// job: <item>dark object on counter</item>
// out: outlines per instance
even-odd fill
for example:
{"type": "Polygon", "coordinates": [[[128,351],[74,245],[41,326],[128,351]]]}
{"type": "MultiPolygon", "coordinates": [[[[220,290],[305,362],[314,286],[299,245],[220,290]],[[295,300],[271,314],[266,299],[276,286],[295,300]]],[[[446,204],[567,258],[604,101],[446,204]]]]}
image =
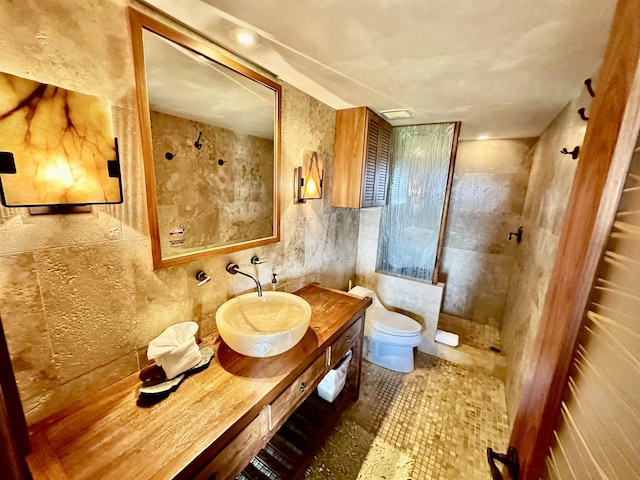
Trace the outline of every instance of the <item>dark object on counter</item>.
{"type": "Polygon", "coordinates": [[[142,381],[139,391],[140,393],[136,404],[141,407],[149,407],[168,397],[170,393],[176,391],[181,383],[188,376],[200,372],[208,367],[214,355],[212,347],[200,347],[201,360],[197,365],[172,379],[168,380],[163,369],[155,364],[142,370],[139,377],[142,381]]]}

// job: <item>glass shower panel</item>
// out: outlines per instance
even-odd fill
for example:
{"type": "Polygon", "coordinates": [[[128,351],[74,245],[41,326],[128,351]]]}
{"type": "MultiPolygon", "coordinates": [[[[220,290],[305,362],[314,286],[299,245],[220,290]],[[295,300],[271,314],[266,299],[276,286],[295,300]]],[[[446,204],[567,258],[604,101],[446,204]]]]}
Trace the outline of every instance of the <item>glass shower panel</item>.
{"type": "Polygon", "coordinates": [[[393,148],[388,203],[383,209],[380,226],[377,261],[377,271],[430,281],[434,272],[441,219],[444,203],[455,128],[455,123],[398,127],[393,128],[393,148]]]}

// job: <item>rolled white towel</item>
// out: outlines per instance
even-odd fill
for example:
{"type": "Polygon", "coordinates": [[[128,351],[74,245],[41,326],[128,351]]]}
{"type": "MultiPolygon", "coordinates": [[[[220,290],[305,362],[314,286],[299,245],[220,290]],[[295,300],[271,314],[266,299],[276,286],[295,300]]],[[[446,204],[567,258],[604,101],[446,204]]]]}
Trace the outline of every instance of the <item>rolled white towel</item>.
{"type": "Polygon", "coordinates": [[[164,370],[168,380],[172,379],[178,375],[190,369],[199,363],[201,358],[200,351],[195,340],[195,335],[198,329],[198,325],[194,322],[183,322],[169,327],[157,337],[150,342],[147,351],[147,356],[149,360],[153,360],[164,370]]]}
{"type": "Polygon", "coordinates": [[[375,292],[374,291],[361,286],[355,286],[348,291],[349,294],[352,294],[363,298],[367,297],[371,297],[375,296],[375,292]]]}
{"type": "Polygon", "coordinates": [[[436,342],[440,343],[454,347],[457,347],[459,343],[459,337],[457,334],[438,329],[436,332],[435,339],[436,342]]]}

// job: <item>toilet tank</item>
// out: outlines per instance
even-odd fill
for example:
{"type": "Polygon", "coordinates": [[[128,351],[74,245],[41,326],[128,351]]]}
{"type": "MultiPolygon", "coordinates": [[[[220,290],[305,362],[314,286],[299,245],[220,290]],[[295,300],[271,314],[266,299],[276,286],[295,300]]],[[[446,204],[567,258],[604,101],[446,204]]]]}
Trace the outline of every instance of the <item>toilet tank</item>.
{"type": "Polygon", "coordinates": [[[368,297],[372,299],[372,303],[371,307],[383,307],[374,291],[361,286],[356,286],[347,292],[350,294],[361,297],[368,297]]]}

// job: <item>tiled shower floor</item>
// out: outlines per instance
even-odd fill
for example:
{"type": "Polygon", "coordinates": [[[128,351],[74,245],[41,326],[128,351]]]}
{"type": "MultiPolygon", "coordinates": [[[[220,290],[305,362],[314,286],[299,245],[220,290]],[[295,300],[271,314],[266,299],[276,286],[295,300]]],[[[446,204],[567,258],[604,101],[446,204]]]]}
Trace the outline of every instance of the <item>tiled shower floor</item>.
{"type": "Polygon", "coordinates": [[[360,400],[347,410],[338,426],[310,467],[305,478],[311,480],[328,478],[338,480],[354,479],[419,480],[485,480],[490,478],[486,457],[486,449],[489,445],[499,452],[505,451],[508,440],[508,430],[503,382],[475,368],[466,367],[418,352],[414,372],[407,374],[396,373],[364,361],[360,400]]]}
{"type": "Polygon", "coordinates": [[[460,343],[481,349],[501,348],[500,333],[498,328],[494,326],[479,323],[444,313],[440,313],[438,324],[438,329],[444,330],[458,334],[460,338],[460,343]]]}

